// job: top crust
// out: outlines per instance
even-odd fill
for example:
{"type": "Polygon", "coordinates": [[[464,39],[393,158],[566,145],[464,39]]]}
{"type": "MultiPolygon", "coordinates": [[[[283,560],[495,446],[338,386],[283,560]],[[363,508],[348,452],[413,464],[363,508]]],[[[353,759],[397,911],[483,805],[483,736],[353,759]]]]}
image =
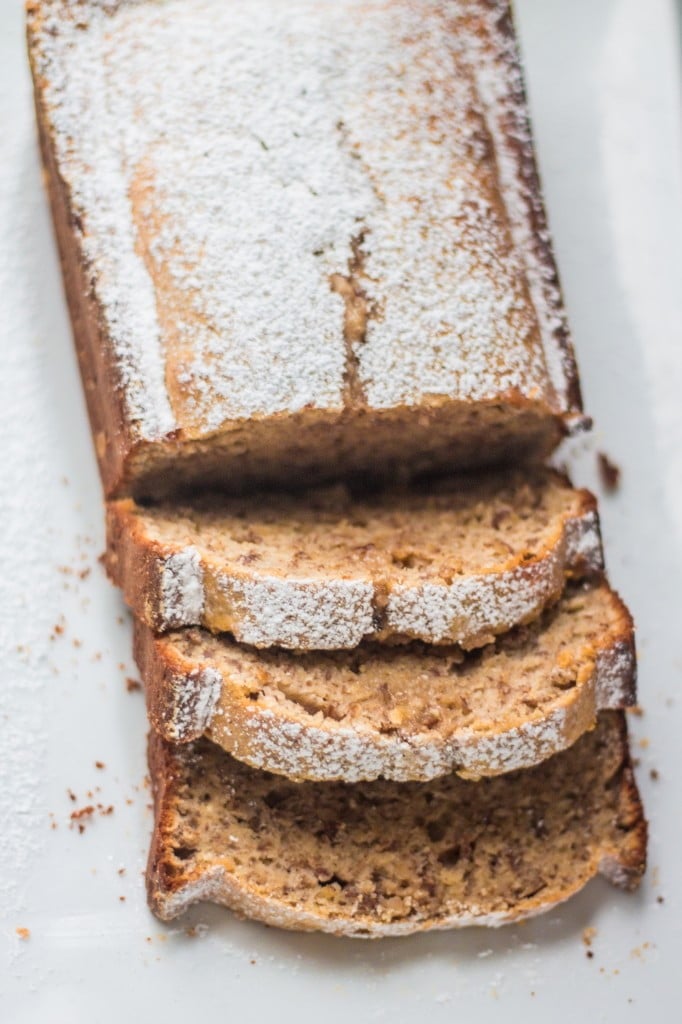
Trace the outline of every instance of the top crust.
{"type": "Polygon", "coordinates": [[[213,1],[29,2],[29,39],[44,153],[79,351],[106,491],[161,494],[196,482],[237,486],[294,474],[323,478],[340,472],[416,470],[543,455],[581,418],[577,379],[539,192],[516,49],[506,3],[422,3],[415,0],[260,1],[249,5],[213,1]]]}

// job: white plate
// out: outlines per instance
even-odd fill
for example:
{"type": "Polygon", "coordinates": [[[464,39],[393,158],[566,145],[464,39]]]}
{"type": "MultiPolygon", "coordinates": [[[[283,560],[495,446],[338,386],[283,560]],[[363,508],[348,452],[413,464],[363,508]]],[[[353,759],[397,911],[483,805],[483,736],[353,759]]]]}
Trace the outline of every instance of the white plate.
{"type": "Polygon", "coordinates": [[[153,1016],[168,1024],[194,1019],[345,1021],[492,1020],[573,1021],[581,1014],[591,1021],[678,1020],[682,835],[678,781],[682,768],[682,667],[679,581],[682,575],[682,372],[679,31],[672,0],[519,0],[517,5],[546,196],[594,434],[570,458],[577,480],[599,489],[595,452],[604,450],[623,470],[618,494],[601,497],[604,533],[612,579],[633,607],[639,628],[642,719],[633,719],[638,774],[651,824],[650,869],[639,894],[630,897],[598,882],[561,910],[523,926],[368,943],[283,933],[240,921],[215,908],[197,908],[180,926],[164,929],[146,910],[142,877],[151,819],[144,761],[145,725],[142,695],[126,691],[125,678],[136,674],[130,659],[130,632],[121,604],[97,562],[103,539],[100,495],[36,149],[20,0],[0,0],[0,435],[2,442],[0,493],[2,683],[0,687],[0,878],[2,1019],[15,1024],[104,1024],[153,1016]],[[72,810],[94,803],[115,808],[110,815],[96,813],[81,833],[69,825],[72,810]],[[582,931],[596,929],[588,959],[582,931]],[[184,929],[201,924],[193,938],[184,929]]]}

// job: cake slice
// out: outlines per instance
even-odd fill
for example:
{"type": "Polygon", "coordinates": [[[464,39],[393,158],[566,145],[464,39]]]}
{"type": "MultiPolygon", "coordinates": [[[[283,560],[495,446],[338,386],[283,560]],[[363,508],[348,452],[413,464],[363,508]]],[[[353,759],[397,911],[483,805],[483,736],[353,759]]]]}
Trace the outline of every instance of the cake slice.
{"type": "Polygon", "coordinates": [[[173,919],[198,900],[221,903],[241,914],[280,927],[366,937],[403,935],[422,930],[480,924],[498,925],[544,912],[574,894],[599,873],[621,888],[636,888],[646,865],[646,826],[629,759],[626,728],[622,712],[603,712],[596,728],[567,750],[533,769],[472,783],[452,775],[429,783],[295,783],[245,766],[205,739],[186,746],[172,746],[151,732],[148,758],[155,797],[155,823],[147,874],[150,907],[162,920],[173,919]]]}
{"type": "Polygon", "coordinates": [[[602,558],[596,502],[588,491],[572,489],[565,478],[549,469],[456,476],[429,486],[394,489],[355,499],[343,486],[292,497],[282,493],[238,498],[195,499],[192,504],[141,506],[130,498],[108,503],[106,568],[138,618],[157,631],[193,625],[232,633],[237,640],[258,647],[277,646],[299,650],[355,648],[366,637],[381,641],[416,639],[435,644],[455,643],[465,648],[480,646],[515,625],[531,620],[560,595],[567,575],[580,576],[601,570],[602,558]]]}
{"type": "Polygon", "coordinates": [[[249,765],[297,779],[360,781],[382,777],[397,780],[426,780],[455,771],[467,777],[488,776],[534,765],[568,746],[593,725],[598,710],[622,708],[635,702],[635,666],[632,621],[621,601],[605,584],[593,588],[571,587],[558,604],[531,625],[508,633],[480,652],[464,655],[455,647],[430,648],[420,644],[389,648],[367,643],[352,652],[294,654],[281,651],[258,651],[197,629],[154,635],[146,626],[136,623],[135,654],[145,685],[150,723],[169,742],[186,742],[204,735],[249,765]]]}
{"type": "Polygon", "coordinates": [[[577,377],[539,186],[514,33],[507,0],[253,0],[247,4],[233,0],[28,0],[29,47],[43,155],[74,331],[105,492],[157,496],[208,484],[231,488],[380,472],[385,476],[546,456],[565,433],[584,425],[577,377]]]}

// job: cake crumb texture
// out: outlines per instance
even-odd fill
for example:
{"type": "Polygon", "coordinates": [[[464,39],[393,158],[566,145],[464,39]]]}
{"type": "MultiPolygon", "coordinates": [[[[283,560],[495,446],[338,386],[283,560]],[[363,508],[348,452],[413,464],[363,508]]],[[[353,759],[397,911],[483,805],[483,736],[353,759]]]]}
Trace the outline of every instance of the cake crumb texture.
{"type": "Polygon", "coordinates": [[[603,712],[596,728],[567,750],[533,769],[472,783],[451,775],[430,783],[295,783],[245,767],[205,739],[184,747],[173,747],[150,733],[150,768],[155,791],[156,823],[148,867],[150,905],[163,920],[173,918],[199,899],[222,903],[242,914],[284,927],[361,936],[400,935],[422,930],[476,924],[499,924],[536,914],[570,897],[599,872],[621,888],[636,888],[645,867],[646,825],[629,761],[623,713],[603,712]]]}

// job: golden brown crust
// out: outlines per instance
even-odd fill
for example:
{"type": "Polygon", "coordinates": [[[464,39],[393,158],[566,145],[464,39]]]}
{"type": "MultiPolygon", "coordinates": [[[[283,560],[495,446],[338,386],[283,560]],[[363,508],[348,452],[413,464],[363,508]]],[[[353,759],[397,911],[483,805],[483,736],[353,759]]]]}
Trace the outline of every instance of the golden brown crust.
{"type": "Polygon", "coordinates": [[[201,679],[196,679],[196,685],[189,685],[188,664],[178,656],[173,657],[172,648],[163,652],[169,657],[159,658],[157,638],[152,631],[141,625],[135,619],[133,654],[141,673],[145,692],[147,712],[150,724],[159,735],[171,742],[189,742],[198,738],[205,732],[200,711],[202,692],[201,679]],[[180,706],[182,706],[182,728],[178,728],[180,706]]]}
{"type": "Polygon", "coordinates": [[[78,217],[74,214],[68,188],[59,172],[49,120],[44,101],[45,83],[37,67],[35,44],[40,31],[44,8],[40,0],[29,0],[27,7],[28,51],[34,83],[34,96],[39,138],[44,170],[44,179],[50,203],[68,305],[95,449],[105,493],[121,475],[127,454],[133,447],[123,399],[122,385],[106,337],[93,283],[89,279],[86,262],[81,243],[82,236],[78,217]]]}
{"type": "Polygon", "coordinates": [[[104,555],[104,565],[111,582],[123,589],[126,602],[141,620],[153,624],[151,628],[160,629],[162,625],[159,612],[163,605],[161,586],[161,572],[165,554],[160,544],[147,543],[132,512],[134,505],[133,499],[122,499],[115,503],[106,503],[107,546],[104,555]]]}
{"type": "MultiPolygon", "coordinates": [[[[217,785],[230,788],[230,758],[216,756],[205,743],[185,753],[150,733],[149,764],[155,795],[155,826],[147,873],[150,907],[162,920],[172,919],[198,899],[222,903],[237,912],[280,927],[373,937],[480,923],[500,924],[538,914],[572,896],[599,872],[620,888],[636,889],[646,868],[647,827],[632,771],[623,713],[603,713],[596,731],[567,752],[528,772],[487,783],[456,783],[454,789],[438,791],[439,814],[451,792],[453,821],[457,819],[457,799],[481,801],[481,814],[486,814],[486,784],[506,793],[506,814],[519,823],[518,843],[513,851],[503,844],[497,856],[498,872],[511,871],[509,896],[503,896],[499,880],[490,883],[497,896],[487,895],[483,880],[489,870],[482,859],[493,855],[489,836],[479,858],[475,845],[459,852],[470,865],[461,879],[473,871],[477,888],[458,891],[459,883],[447,867],[452,857],[447,847],[441,853],[442,833],[434,820],[431,840],[424,839],[423,856],[445,867],[424,875],[426,889],[414,876],[412,897],[386,902],[380,893],[393,891],[391,871],[401,863],[401,839],[388,847],[393,853],[377,855],[382,868],[376,878],[377,896],[366,889],[353,914],[344,915],[345,894],[356,886],[354,878],[345,877],[337,902],[320,900],[318,886],[327,884],[318,867],[314,893],[302,888],[299,898],[264,889],[255,832],[254,879],[228,857],[229,801],[256,809],[261,797],[249,795],[250,781],[265,778],[234,766],[234,797],[225,799],[228,817],[221,826],[220,810],[212,810],[217,785]],[[548,809],[552,802],[562,804],[546,830],[542,817],[535,819],[533,807],[548,809]],[[525,791],[540,793],[549,785],[553,794],[536,804],[525,791]],[[532,850],[547,847],[536,876],[532,850]],[[207,815],[218,818],[209,840],[203,823],[207,815]],[[519,871],[526,878],[519,886],[513,881],[519,871]],[[528,813],[530,828],[519,825],[528,813]],[[513,817],[517,800],[522,817],[513,817]],[[200,810],[204,791],[207,810],[200,810]],[[459,798],[460,787],[471,787],[459,798]]],[[[319,829],[319,864],[337,864],[344,858],[335,843],[346,844],[345,832],[329,843],[328,805],[318,822],[316,810],[338,799],[342,805],[354,791],[362,808],[374,799],[392,801],[390,783],[331,791],[325,784],[302,784],[309,787],[311,806],[306,825],[295,825],[299,844],[306,829],[319,829]]],[[[279,787],[264,810],[271,822],[277,822],[279,802],[294,799],[299,814],[307,799],[303,787],[292,797],[279,787]]],[[[284,826],[294,848],[281,850],[277,868],[291,872],[294,885],[298,852],[293,832],[284,826]]],[[[409,839],[406,834],[404,856],[410,862],[409,839]]],[[[353,860],[360,878],[367,867],[353,860]]],[[[509,834],[503,826],[500,842],[509,843],[509,834]]],[[[415,807],[421,807],[421,798],[414,793],[415,807]]]]}

